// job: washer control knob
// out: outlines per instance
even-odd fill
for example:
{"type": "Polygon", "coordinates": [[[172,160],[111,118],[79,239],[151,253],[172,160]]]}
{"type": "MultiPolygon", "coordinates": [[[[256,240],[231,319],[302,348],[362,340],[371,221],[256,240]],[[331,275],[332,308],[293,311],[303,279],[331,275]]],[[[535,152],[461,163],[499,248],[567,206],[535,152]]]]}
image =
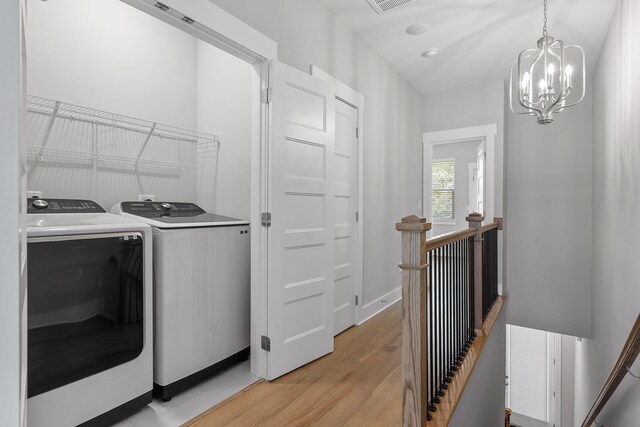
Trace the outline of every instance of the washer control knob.
{"type": "Polygon", "coordinates": [[[37,209],[44,209],[48,208],[49,204],[49,202],[45,200],[39,199],[37,199],[32,202],[32,206],[37,209]]]}
{"type": "Polygon", "coordinates": [[[170,210],[172,207],[173,206],[169,203],[162,203],[161,206],[164,210],[170,210]]]}

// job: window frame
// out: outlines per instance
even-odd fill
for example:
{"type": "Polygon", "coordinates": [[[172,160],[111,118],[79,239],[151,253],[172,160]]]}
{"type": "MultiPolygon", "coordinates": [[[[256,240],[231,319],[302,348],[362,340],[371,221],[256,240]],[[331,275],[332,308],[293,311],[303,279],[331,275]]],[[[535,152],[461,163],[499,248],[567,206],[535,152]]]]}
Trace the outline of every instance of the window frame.
{"type": "Polygon", "coordinates": [[[456,204],[455,203],[456,181],[455,177],[456,173],[456,161],[455,157],[449,157],[445,158],[432,159],[431,166],[431,213],[432,223],[435,225],[457,225],[457,219],[455,213],[456,204]],[[435,163],[443,163],[446,162],[452,162],[453,175],[452,179],[453,185],[450,190],[437,190],[433,188],[434,179],[433,178],[434,169],[433,167],[435,163]],[[433,199],[435,194],[439,192],[448,192],[451,191],[451,203],[452,207],[451,212],[451,218],[437,217],[434,214],[434,206],[433,199]]]}

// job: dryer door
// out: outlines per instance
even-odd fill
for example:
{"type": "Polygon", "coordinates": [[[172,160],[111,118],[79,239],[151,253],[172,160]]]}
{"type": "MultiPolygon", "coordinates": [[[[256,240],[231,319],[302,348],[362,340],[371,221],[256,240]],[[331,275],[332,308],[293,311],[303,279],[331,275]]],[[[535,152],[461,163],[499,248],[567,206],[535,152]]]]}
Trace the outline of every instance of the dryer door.
{"type": "Polygon", "coordinates": [[[135,233],[112,234],[28,239],[28,286],[28,397],[32,397],[106,370],[134,359],[142,352],[144,341],[143,239],[141,234],[135,233]]]}

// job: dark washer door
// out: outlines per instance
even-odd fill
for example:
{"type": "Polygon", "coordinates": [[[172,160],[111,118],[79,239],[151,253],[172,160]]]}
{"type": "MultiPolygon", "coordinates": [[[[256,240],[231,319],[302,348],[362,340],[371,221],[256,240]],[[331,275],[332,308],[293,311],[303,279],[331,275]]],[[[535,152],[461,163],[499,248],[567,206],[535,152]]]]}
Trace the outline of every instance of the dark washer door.
{"type": "Polygon", "coordinates": [[[143,241],[140,234],[110,235],[29,240],[28,249],[28,397],[32,397],[106,370],[134,359],[142,352],[144,339],[143,316],[144,312],[143,241]]]}

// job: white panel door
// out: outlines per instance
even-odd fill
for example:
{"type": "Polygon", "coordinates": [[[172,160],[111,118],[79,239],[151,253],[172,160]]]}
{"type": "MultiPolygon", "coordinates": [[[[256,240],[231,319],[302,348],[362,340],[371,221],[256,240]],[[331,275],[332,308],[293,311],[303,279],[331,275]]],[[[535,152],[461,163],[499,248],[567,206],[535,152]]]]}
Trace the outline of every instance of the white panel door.
{"type": "Polygon", "coordinates": [[[556,423],[556,417],[560,394],[559,381],[560,356],[556,344],[555,334],[527,328],[509,325],[507,329],[507,406],[512,409],[512,424],[524,427],[553,427],[556,423]]]}
{"type": "Polygon", "coordinates": [[[357,193],[357,158],[357,140],[358,112],[356,108],[340,100],[336,100],[335,161],[335,229],[334,326],[334,336],[355,324],[356,315],[355,304],[356,289],[355,288],[354,263],[356,244],[354,240],[356,227],[357,193]]]}
{"type": "Polygon", "coordinates": [[[269,155],[268,207],[272,217],[268,235],[268,335],[270,347],[267,360],[268,379],[274,379],[328,353],[333,351],[334,222],[335,92],[330,84],[283,64],[273,61],[270,70],[270,87],[272,92],[270,106],[272,128],[269,155]]]}

